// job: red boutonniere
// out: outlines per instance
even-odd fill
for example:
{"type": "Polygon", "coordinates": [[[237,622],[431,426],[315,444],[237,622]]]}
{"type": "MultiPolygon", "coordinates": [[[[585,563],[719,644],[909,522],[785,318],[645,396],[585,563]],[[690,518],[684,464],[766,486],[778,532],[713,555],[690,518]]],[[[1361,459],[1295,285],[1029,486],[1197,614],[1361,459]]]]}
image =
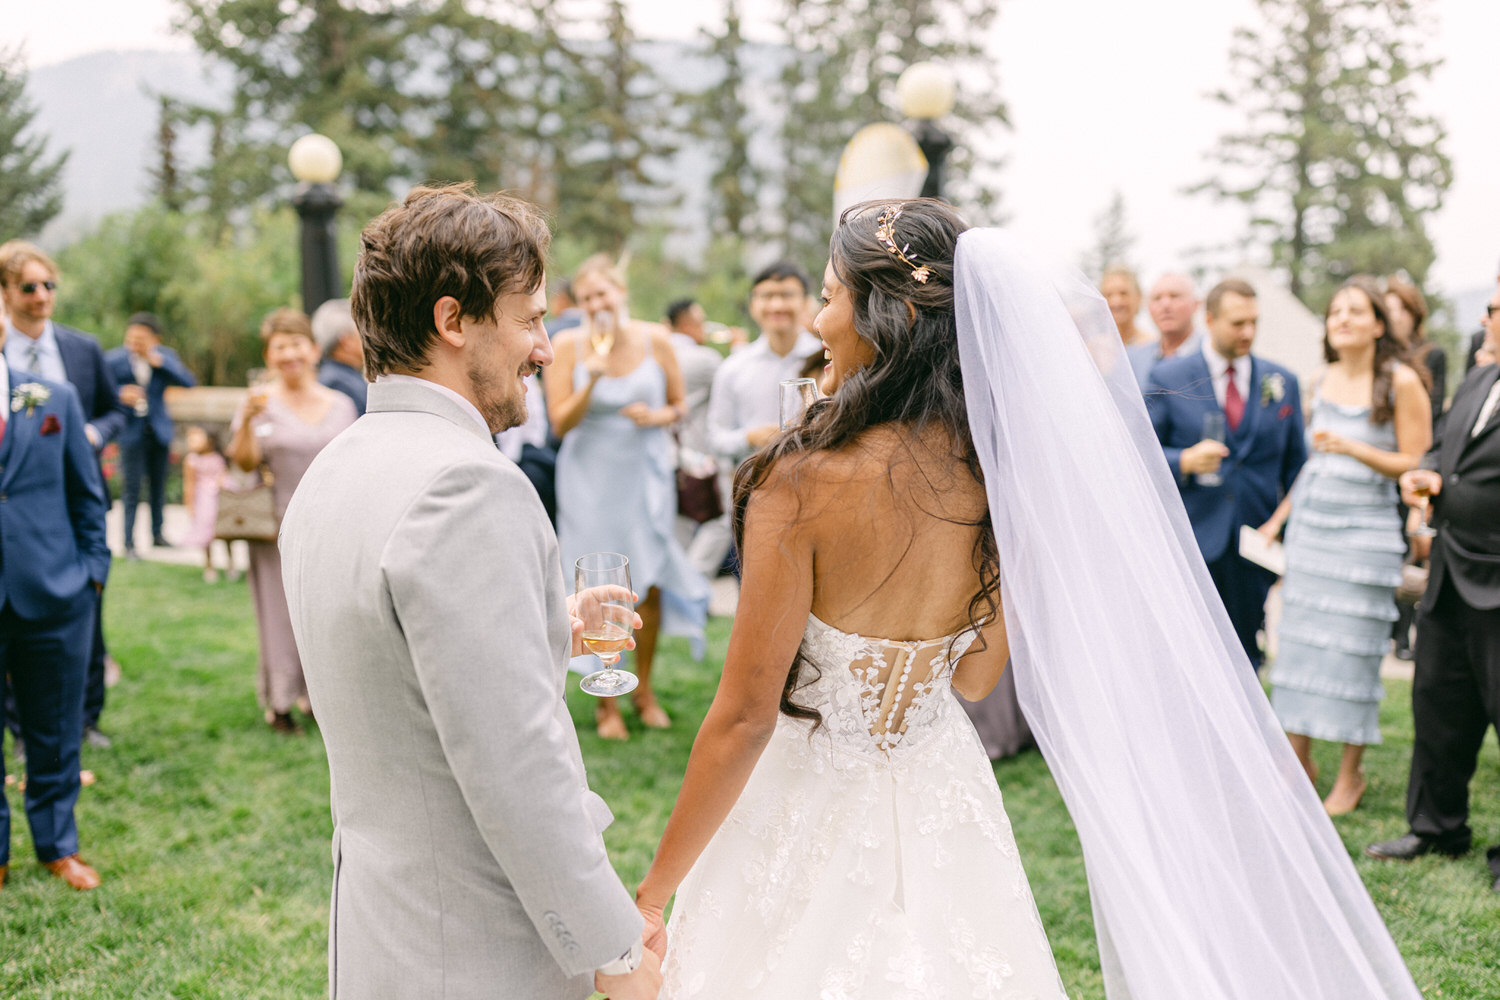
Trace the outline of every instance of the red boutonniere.
{"type": "Polygon", "coordinates": [[[1283,420],[1290,416],[1292,412],[1292,408],[1290,404],[1283,404],[1278,413],[1277,420],[1283,420]]]}
{"type": "Polygon", "coordinates": [[[47,436],[59,433],[61,430],[61,425],[56,414],[46,414],[40,429],[41,436],[47,436]]]}

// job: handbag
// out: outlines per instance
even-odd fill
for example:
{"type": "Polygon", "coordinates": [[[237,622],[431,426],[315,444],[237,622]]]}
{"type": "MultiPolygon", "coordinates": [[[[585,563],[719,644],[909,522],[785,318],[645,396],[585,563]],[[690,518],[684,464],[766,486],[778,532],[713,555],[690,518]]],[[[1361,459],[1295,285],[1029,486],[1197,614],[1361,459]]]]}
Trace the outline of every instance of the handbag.
{"type": "Polygon", "coordinates": [[[699,524],[717,519],[725,513],[717,482],[717,464],[711,457],[683,447],[679,444],[679,456],[676,474],[676,484],[679,514],[699,524]]]}
{"type": "Polygon", "coordinates": [[[278,536],[279,520],[276,513],[272,474],[263,465],[258,471],[255,485],[245,489],[222,488],[218,497],[218,507],[215,520],[215,538],[227,541],[237,540],[275,542],[278,536]]]}
{"type": "Polygon", "coordinates": [[[714,520],[722,516],[724,511],[717,487],[717,475],[697,476],[678,468],[676,476],[678,499],[678,510],[681,515],[699,524],[714,520]]]}

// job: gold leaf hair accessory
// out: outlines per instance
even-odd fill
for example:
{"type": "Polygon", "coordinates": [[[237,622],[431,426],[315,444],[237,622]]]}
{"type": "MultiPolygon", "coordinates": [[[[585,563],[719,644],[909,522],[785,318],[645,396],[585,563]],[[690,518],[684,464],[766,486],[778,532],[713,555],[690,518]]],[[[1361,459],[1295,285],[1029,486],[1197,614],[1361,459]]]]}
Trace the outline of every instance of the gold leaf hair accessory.
{"type": "Polygon", "coordinates": [[[896,242],[894,227],[895,222],[903,212],[898,206],[892,205],[885,208],[877,221],[876,239],[891,253],[912,269],[912,277],[920,283],[925,283],[931,275],[932,271],[927,265],[920,265],[908,256],[910,244],[899,247],[896,242]]]}

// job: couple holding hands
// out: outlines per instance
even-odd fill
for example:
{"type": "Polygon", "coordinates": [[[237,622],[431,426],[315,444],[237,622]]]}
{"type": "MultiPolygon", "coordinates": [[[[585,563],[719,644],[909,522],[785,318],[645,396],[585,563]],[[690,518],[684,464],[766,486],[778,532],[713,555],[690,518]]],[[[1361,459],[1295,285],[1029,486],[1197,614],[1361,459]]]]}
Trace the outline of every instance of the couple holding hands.
{"type": "Polygon", "coordinates": [[[334,867],[329,981],[333,997],[580,1000],[596,988],[612,998],[1065,997],[988,759],[954,694],[981,699],[1011,665],[1021,700],[1074,819],[1087,862],[1106,990],[1114,997],[1343,1000],[1419,996],[1343,847],[1275,724],[1213,589],[1103,299],[1080,279],[1054,280],[1003,232],[968,229],[950,207],[930,199],[849,208],[834,235],[815,329],[828,353],[821,400],[738,471],[733,518],[744,570],[740,603],[723,673],[653,864],[633,899],[609,863],[601,833],[613,817],[589,786],[564,694],[569,656],[581,651],[553,532],[528,479],[495,449],[490,435],[525,419],[525,379],[553,359],[542,321],[548,228],[532,205],[465,186],[416,190],[364,230],[352,297],[372,384],[366,414],[318,455],[289,504],[280,533],[286,598],[331,768],[334,867]],[[675,894],[670,951],[661,915],[675,894]]]}

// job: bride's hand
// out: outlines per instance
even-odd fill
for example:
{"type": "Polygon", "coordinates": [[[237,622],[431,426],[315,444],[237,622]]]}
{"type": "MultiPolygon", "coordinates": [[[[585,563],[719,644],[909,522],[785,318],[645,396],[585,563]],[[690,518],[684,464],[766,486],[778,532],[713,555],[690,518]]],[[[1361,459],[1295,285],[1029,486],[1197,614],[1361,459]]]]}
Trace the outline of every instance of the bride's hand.
{"type": "Polygon", "coordinates": [[[642,934],[645,947],[656,954],[664,962],[668,943],[662,908],[646,904],[637,899],[636,904],[646,922],[642,934]]]}

